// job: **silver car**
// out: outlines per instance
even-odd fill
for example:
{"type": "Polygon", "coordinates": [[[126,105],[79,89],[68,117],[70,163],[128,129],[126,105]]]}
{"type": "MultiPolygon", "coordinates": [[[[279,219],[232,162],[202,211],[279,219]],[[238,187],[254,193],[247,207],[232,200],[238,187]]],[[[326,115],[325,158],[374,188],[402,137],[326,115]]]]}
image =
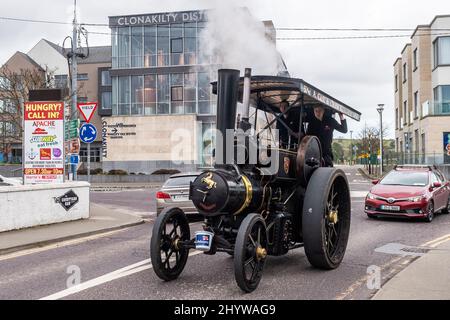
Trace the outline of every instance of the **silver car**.
{"type": "Polygon", "coordinates": [[[193,203],[189,199],[189,190],[190,182],[194,180],[200,173],[198,171],[193,173],[183,173],[177,174],[170,176],[168,180],[164,184],[161,188],[156,194],[156,204],[157,215],[159,215],[164,208],[169,207],[177,207],[183,210],[187,214],[197,214],[198,212],[193,203]]]}

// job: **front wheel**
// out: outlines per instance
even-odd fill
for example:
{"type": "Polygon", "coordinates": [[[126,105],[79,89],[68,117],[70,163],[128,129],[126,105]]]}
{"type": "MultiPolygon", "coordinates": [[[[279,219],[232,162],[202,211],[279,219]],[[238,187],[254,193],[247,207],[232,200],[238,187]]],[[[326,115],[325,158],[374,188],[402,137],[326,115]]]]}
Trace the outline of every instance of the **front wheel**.
{"type": "Polygon", "coordinates": [[[342,261],[346,250],[350,230],[351,210],[350,191],[346,176],[342,170],[333,168],[318,168],[312,176],[305,193],[302,216],[302,228],[305,252],[310,263],[315,267],[323,269],[334,269],[338,267],[342,261]]]}
{"type": "Polygon", "coordinates": [[[184,268],[188,259],[189,249],[181,246],[181,242],[190,240],[190,230],[188,220],[184,212],[178,208],[168,208],[163,210],[156,220],[153,230],[150,247],[151,251],[151,261],[154,271],[158,277],[166,281],[174,280],[180,275],[184,268]]]}
{"type": "Polygon", "coordinates": [[[427,216],[425,217],[425,221],[429,223],[433,221],[434,217],[434,206],[433,201],[430,201],[427,206],[426,211],[427,209],[427,216]]]}
{"type": "Polygon", "coordinates": [[[238,285],[244,292],[251,292],[255,290],[260,282],[268,251],[268,237],[265,222],[259,214],[249,214],[243,221],[239,228],[235,244],[234,255],[234,260],[235,278],[238,285]]]}

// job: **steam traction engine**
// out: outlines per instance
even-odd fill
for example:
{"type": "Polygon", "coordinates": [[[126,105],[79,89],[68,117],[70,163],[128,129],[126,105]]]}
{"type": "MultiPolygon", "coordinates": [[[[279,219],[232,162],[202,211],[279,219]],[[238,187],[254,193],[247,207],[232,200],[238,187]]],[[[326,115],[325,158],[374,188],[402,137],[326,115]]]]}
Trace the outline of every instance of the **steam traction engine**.
{"type": "Polygon", "coordinates": [[[203,230],[197,231],[192,239],[187,218],[180,208],[168,208],[159,215],[155,223],[151,240],[151,260],[155,273],[165,281],[176,279],[184,269],[190,249],[202,250],[207,255],[225,252],[233,256],[236,282],[245,293],[255,290],[260,282],[267,255],[284,255],[290,250],[303,247],[310,263],[315,267],[323,269],[333,269],[339,266],[344,256],[349,235],[351,212],[350,192],[345,173],[339,169],[322,167],[321,145],[317,137],[305,135],[306,115],[317,104],[324,106],[328,112],[341,112],[356,120],[360,119],[360,113],[331,97],[300,79],[262,76],[251,77],[248,68],[244,78],[240,78],[239,70],[219,70],[217,83],[213,83],[213,92],[217,94],[217,129],[224,139],[223,143],[218,143],[215,151],[216,163],[213,169],[204,171],[190,185],[190,198],[204,218],[203,230]],[[261,144],[262,132],[272,133],[275,122],[285,126],[289,133],[289,144],[283,148],[278,148],[275,143],[261,144]],[[298,116],[299,129],[297,134],[286,125],[284,116],[291,113],[298,116]],[[282,113],[279,108],[280,102],[289,102],[289,108],[282,113]],[[242,101],[242,113],[236,119],[237,101],[242,101]],[[262,125],[257,123],[262,119],[266,122],[262,125]],[[252,155],[252,150],[256,150],[257,156],[252,155]]]}

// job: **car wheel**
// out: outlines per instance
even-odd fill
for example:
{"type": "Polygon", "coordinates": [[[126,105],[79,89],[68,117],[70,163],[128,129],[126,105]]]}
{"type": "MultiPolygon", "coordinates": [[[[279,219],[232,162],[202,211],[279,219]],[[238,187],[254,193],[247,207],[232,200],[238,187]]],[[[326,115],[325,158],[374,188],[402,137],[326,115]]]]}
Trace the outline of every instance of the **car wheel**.
{"type": "Polygon", "coordinates": [[[432,201],[430,201],[427,207],[427,215],[425,219],[426,222],[432,222],[434,217],[434,205],[432,201]]]}
{"type": "Polygon", "coordinates": [[[442,213],[447,214],[449,214],[450,212],[450,194],[447,201],[447,205],[442,211],[442,213]]]}

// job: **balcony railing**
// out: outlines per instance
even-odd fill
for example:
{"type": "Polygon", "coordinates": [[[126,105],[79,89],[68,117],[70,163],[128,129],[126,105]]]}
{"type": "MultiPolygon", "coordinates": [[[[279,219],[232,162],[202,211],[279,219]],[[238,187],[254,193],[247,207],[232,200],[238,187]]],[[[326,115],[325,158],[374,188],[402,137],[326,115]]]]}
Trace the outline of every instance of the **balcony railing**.
{"type": "Polygon", "coordinates": [[[430,115],[438,116],[440,115],[444,116],[445,115],[450,115],[450,101],[446,101],[448,102],[437,102],[425,103],[423,106],[423,115],[424,117],[430,115]]]}

